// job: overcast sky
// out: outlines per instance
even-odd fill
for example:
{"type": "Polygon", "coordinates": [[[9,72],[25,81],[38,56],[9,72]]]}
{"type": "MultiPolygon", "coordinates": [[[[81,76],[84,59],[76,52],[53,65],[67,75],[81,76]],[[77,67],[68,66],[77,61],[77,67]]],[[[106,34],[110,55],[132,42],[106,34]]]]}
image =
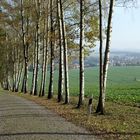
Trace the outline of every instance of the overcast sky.
{"type": "Polygon", "coordinates": [[[138,0],[138,6],[137,8],[129,9],[119,8],[115,8],[114,12],[113,21],[113,26],[112,41],[111,46],[112,50],[125,51],[131,51],[135,52],[139,51],[140,53],[140,0],[138,0]]]}

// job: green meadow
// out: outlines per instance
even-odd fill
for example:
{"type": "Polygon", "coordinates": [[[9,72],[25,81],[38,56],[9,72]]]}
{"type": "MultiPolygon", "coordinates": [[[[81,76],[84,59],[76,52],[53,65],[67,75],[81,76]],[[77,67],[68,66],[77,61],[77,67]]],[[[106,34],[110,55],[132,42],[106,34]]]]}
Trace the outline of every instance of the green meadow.
{"type": "MultiPolygon", "coordinates": [[[[130,104],[134,105],[138,105],[140,102],[140,66],[130,66],[126,67],[109,67],[108,76],[107,87],[107,91],[106,100],[116,102],[130,104]]],[[[97,67],[94,67],[90,68],[86,68],[85,71],[85,96],[88,97],[92,96],[93,94],[93,98],[97,99],[99,94],[99,85],[98,87],[99,79],[98,81],[99,77],[98,76],[99,70],[97,67]]],[[[70,71],[69,69],[70,87],[70,95],[73,96],[77,96],[79,93],[79,70],[77,69],[71,69],[70,71]]],[[[55,95],[57,93],[58,85],[58,72],[56,69],[54,77],[54,91],[55,95]]],[[[47,75],[46,90],[46,94],[47,94],[49,82],[49,71],[47,75]]],[[[29,73],[29,88],[30,86],[32,75],[32,73],[29,73]]],[[[40,79],[39,77],[38,83],[38,87],[39,87],[40,79]]],[[[40,73],[39,76],[40,78],[40,73]]]]}

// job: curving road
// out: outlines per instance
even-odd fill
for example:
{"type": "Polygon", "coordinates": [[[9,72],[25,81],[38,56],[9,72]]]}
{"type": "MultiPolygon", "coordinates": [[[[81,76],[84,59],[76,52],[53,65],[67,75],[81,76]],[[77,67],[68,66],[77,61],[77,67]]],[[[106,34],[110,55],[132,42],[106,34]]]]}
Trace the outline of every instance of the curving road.
{"type": "Polygon", "coordinates": [[[89,132],[82,128],[78,127],[71,123],[67,121],[63,118],[59,116],[55,113],[47,109],[43,106],[41,106],[33,102],[17,96],[8,94],[9,93],[4,93],[0,90],[0,140],[95,140],[94,136],[89,132]]]}

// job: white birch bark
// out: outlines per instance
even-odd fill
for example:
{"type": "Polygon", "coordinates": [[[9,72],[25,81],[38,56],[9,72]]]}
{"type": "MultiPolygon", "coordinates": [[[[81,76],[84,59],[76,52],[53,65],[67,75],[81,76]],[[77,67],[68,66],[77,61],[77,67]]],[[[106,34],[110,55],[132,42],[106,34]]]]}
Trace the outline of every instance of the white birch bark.
{"type": "Polygon", "coordinates": [[[66,32],[64,18],[64,12],[62,2],[62,0],[60,0],[60,5],[61,19],[62,32],[63,40],[64,54],[64,69],[65,83],[65,104],[69,103],[69,79],[68,64],[68,49],[66,36],[66,32]]]}
{"type": "Polygon", "coordinates": [[[41,11],[40,7],[41,1],[40,0],[36,0],[36,3],[37,15],[36,30],[36,57],[35,68],[34,79],[33,90],[32,94],[36,96],[38,92],[38,69],[39,59],[39,55],[40,43],[41,45],[40,40],[40,19],[41,13],[40,9],[41,11]]]}
{"type": "Polygon", "coordinates": [[[51,99],[53,96],[54,88],[53,90],[54,75],[54,54],[55,42],[56,44],[55,39],[55,34],[54,25],[55,25],[53,17],[53,2],[55,1],[51,0],[49,1],[50,5],[49,3],[50,7],[49,5],[50,13],[50,75],[49,86],[48,95],[48,99],[51,99]]]}
{"type": "Polygon", "coordinates": [[[104,109],[105,104],[104,106],[105,102],[106,89],[107,79],[107,75],[109,63],[110,49],[110,43],[111,33],[111,29],[112,17],[114,4],[115,0],[110,0],[110,4],[109,13],[108,19],[107,32],[106,45],[105,49],[104,64],[103,71],[104,69],[103,74],[103,98],[102,96],[103,107],[104,109]]]}
{"type": "Polygon", "coordinates": [[[58,20],[58,24],[59,38],[59,44],[60,50],[59,51],[60,55],[59,60],[59,73],[58,88],[58,102],[62,101],[63,97],[63,94],[64,90],[63,92],[64,88],[63,90],[64,86],[64,58],[63,60],[64,56],[63,49],[62,39],[63,41],[62,32],[62,28],[61,19],[61,15],[60,11],[61,13],[60,8],[61,8],[60,5],[60,0],[57,0],[57,8],[58,20]]]}
{"type": "Polygon", "coordinates": [[[81,108],[79,107],[83,104],[84,100],[84,0],[80,0],[80,38],[79,51],[80,49],[79,54],[79,58],[80,72],[79,78],[80,86],[80,90],[79,97],[78,106],[76,107],[81,108]]]}
{"type": "Polygon", "coordinates": [[[100,33],[99,38],[100,36],[100,40],[99,55],[100,53],[99,60],[99,64],[100,62],[99,69],[100,69],[99,76],[99,87],[100,93],[98,101],[97,110],[96,108],[96,113],[98,113],[102,111],[103,113],[103,104],[102,100],[103,92],[103,51],[102,53],[103,49],[103,38],[102,33],[103,29],[102,22],[102,2],[103,1],[99,0],[99,27],[100,33]]]}

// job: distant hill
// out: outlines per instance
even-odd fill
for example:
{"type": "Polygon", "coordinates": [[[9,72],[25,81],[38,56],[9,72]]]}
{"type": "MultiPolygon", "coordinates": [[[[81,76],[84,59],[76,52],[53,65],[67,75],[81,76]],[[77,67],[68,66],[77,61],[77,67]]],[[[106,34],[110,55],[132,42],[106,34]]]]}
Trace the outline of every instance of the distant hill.
{"type": "MultiPolygon", "coordinates": [[[[129,52],[125,51],[127,52],[123,51],[113,51],[112,53],[111,51],[110,58],[110,65],[113,66],[140,66],[140,52],[129,52]]],[[[90,66],[88,67],[94,66],[98,66],[99,64],[99,54],[95,52],[93,53],[89,56],[85,58],[85,66],[90,66]]]]}
{"type": "MultiPolygon", "coordinates": [[[[111,51],[110,55],[111,53],[111,56],[117,55],[118,56],[127,56],[125,55],[134,56],[139,56],[140,54],[140,52],[136,52],[124,51],[111,51]]],[[[92,53],[91,53],[90,57],[94,56],[92,57],[98,57],[99,53],[98,52],[94,52],[92,53]]]]}
{"type": "MultiPolygon", "coordinates": [[[[110,65],[113,66],[140,66],[140,52],[129,52],[121,51],[123,52],[119,51],[113,51],[115,52],[111,52],[110,57],[110,65]]],[[[85,67],[90,67],[99,66],[99,54],[95,52],[93,53],[89,56],[88,55],[85,59],[85,67]]],[[[77,59],[75,59],[70,66],[70,68],[79,68],[79,60],[77,59]]]]}

